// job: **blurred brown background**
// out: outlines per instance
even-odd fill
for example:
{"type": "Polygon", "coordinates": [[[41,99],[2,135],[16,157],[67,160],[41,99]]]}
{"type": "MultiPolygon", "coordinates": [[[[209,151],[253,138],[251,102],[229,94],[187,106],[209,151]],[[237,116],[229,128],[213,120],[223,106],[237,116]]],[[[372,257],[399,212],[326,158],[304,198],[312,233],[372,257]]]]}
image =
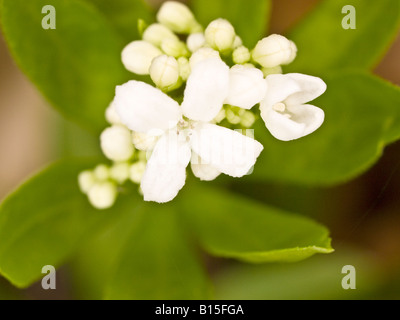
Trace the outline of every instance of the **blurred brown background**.
{"type": "MultiPolygon", "coordinates": [[[[383,157],[376,166],[359,178],[345,185],[318,191],[321,203],[335,203],[334,208],[320,208],[324,215],[316,218],[331,229],[335,245],[344,242],[357,244],[374,253],[378,261],[392,270],[400,268],[400,144],[396,143],[386,149],[383,157]]],[[[54,157],[53,146],[53,137],[59,116],[47,104],[38,92],[16,66],[9,54],[3,39],[0,39],[0,200],[29,175],[50,161],[54,157]]],[[[284,33],[294,26],[319,0],[274,0],[270,32],[284,33]]],[[[374,72],[380,76],[400,86],[400,36],[374,72]]]]}

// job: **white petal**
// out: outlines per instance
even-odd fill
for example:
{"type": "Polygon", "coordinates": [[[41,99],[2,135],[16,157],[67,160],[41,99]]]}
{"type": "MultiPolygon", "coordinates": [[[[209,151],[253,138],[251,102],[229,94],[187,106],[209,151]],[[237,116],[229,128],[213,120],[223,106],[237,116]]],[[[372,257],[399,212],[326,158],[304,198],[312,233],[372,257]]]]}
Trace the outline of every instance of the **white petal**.
{"type": "Polygon", "coordinates": [[[283,114],[275,111],[271,108],[262,108],[261,111],[261,116],[264,121],[267,128],[270,132],[275,138],[283,141],[287,141],[299,138],[302,136],[305,129],[305,124],[296,122],[290,119],[283,114]]]}
{"type": "Polygon", "coordinates": [[[300,85],[292,78],[282,74],[271,74],[266,77],[267,86],[268,90],[265,98],[263,102],[261,103],[260,108],[270,108],[277,103],[285,101],[288,97],[292,95],[301,91],[300,85]]]}
{"type": "Polygon", "coordinates": [[[294,73],[284,75],[297,83],[301,90],[300,91],[289,96],[286,100],[287,105],[297,105],[306,103],[315,99],[321,95],[325,92],[327,87],[324,81],[317,77],[301,74],[294,73]]]}
{"type": "Polygon", "coordinates": [[[184,95],[184,100],[182,104],[182,110],[184,115],[190,119],[194,120],[207,122],[215,118],[221,109],[229,91],[229,68],[220,58],[210,58],[196,64],[192,70],[192,72],[188,79],[184,95]]]}
{"type": "Polygon", "coordinates": [[[114,101],[115,108],[122,122],[130,129],[137,132],[147,133],[154,129],[166,130],[174,127],[181,117],[181,113],[179,105],[176,101],[169,97],[161,91],[146,83],[132,80],[116,88],[116,95],[114,101]]]}
{"type": "Polygon", "coordinates": [[[191,152],[189,144],[186,141],[186,139],[181,140],[174,130],[162,136],[158,142],[147,164],[147,166],[141,182],[141,187],[145,201],[153,201],[161,203],[170,201],[176,196],[180,189],[184,186],[186,177],[186,169],[191,157],[191,152]]]}
{"type": "Polygon", "coordinates": [[[303,136],[307,135],[313,132],[321,126],[324,121],[325,114],[323,110],[315,106],[306,104],[308,105],[292,106],[288,106],[288,110],[292,115],[291,119],[299,123],[303,123],[305,126],[304,131],[302,135],[303,136]]]}
{"type": "Polygon", "coordinates": [[[288,107],[288,114],[290,118],[272,109],[262,109],[261,115],[270,133],[276,138],[283,141],[287,141],[297,139],[307,135],[311,133],[320,127],[324,120],[324,112],[319,108],[309,105],[300,105],[296,106],[292,106],[288,107]]]}
{"type": "Polygon", "coordinates": [[[262,71],[256,68],[250,68],[240,65],[236,65],[230,69],[230,81],[229,94],[225,102],[231,105],[247,109],[251,109],[254,105],[260,102],[265,97],[267,90],[267,84],[264,78],[262,71]]]}
{"type": "Polygon", "coordinates": [[[212,124],[202,123],[197,126],[194,130],[192,138],[192,150],[201,157],[205,164],[209,164],[221,172],[234,177],[241,177],[249,172],[263,148],[261,144],[252,138],[245,136],[238,132],[212,124]]]}
{"type": "Polygon", "coordinates": [[[126,46],[123,50],[121,55],[122,61],[126,69],[137,74],[143,75],[148,74],[151,63],[154,58],[162,54],[160,50],[152,44],[145,41],[133,41],[126,46]]]}
{"type": "Polygon", "coordinates": [[[203,181],[211,181],[218,177],[221,173],[220,171],[215,168],[215,167],[209,164],[204,163],[204,159],[203,161],[198,155],[193,152],[192,154],[191,163],[191,168],[194,175],[198,178],[203,181]]]}

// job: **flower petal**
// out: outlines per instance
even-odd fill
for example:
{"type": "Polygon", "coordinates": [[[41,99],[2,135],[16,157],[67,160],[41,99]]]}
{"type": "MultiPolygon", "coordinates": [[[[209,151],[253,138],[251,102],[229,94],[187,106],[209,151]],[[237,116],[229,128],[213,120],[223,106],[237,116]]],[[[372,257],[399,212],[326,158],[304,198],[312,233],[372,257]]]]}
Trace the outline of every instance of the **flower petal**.
{"type": "Polygon", "coordinates": [[[194,120],[207,122],[216,117],[223,105],[229,91],[229,67],[219,58],[210,58],[197,63],[194,67],[191,74],[188,79],[184,95],[184,99],[182,106],[183,114],[190,119],[194,120]]]}
{"type": "Polygon", "coordinates": [[[170,201],[175,198],[181,188],[184,186],[186,177],[186,169],[191,157],[191,152],[189,143],[184,139],[180,139],[179,135],[175,131],[171,130],[160,138],[156,145],[150,158],[147,164],[146,169],[141,182],[141,187],[145,201],[153,201],[161,203],[170,201]]]}
{"type": "Polygon", "coordinates": [[[306,104],[307,105],[293,106],[288,106],[289,111],[292,115],[292,120],[305,125],[304,130],[302,136],[308,135],[316,130],[321,126],[324,121],[325,115],[323,110],[315,106],[306,104]]]}
{"type": "Polygon", "coordinates": [[[204,159],[203,161],[196,153],[192,152],[191,164],[191,168],[194,175],[198,178],[203,181],[211,181],[218,177],[218,176],[222,173],[218,170],[213,166],[209,164],[204,163],[204,159]]]}
{"type": "Polygon", "coordinates": [[[240,177],[248,173],[256,161],[263,148],[261,144],[255,140],[240,133],[229,129],[212,124],[204,123],[197,125],[194,130],[192,138],[192,150],[201,157],[205,164],[208,164],[223,173],[235,177],[240,177]]]}
{"type": "Polygon", "coordinates": [[[166,130],[175,127],[181,116],[180,108],[178,103],[158,89],[146,83],[132,80],[116,88],[116,95],[114,101],[115,108],[123,124],[133,131],[144,133],[149,133],[149,131],[156,129],[166,130]]]}
{"type": "Polygon", "coordinates": [[[324,112],[319,108],[309,105],[299,105],[297,106],[292,106],[288,107],[288,112],[286,115],[275,111],[271,108],[267,109],[262,109],[261,116],[271,134],[276,138],[283,141],[288,141],[300,138],[311,133],[320,127],[324,120],[324,112]]]}
{"type": "Polygon", "coordinates": [[[285,74],[271,74],[266,77],[267,86],[268,90],[266,95],[259,108],[265,108],[269,109],[274,105],[279,102],[283,102],[290,96],[301,91],[301,87],[296,81],[289,77],[285,74]]]}
{"type": "Polygon", "coordinates": [[[242,65],[234,65],[230,70],[230,84],[228,98],[224,101],[228,104],[239,107],[247,109],[251,109],[255,105],[265,98],[267,90],[267,84],[264,78],[262,71],[256,68],[247,67],[242,65]]]}
{"type": "Polygon", "coordinates": [[[294,73],[286,74],[286,76],[297,83],[301,90],[289,96],[285,101],[287,105],[297,105],[306,103],[315,99],[321,95],[325,92],[327,87],[324,81],[317,77],[302,74],[294,73]]]}

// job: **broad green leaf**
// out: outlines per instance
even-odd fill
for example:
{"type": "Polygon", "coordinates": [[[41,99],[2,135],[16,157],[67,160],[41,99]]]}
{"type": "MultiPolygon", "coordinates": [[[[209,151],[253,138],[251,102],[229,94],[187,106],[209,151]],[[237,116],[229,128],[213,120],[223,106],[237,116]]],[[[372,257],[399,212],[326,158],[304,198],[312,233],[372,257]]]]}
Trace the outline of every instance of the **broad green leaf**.
{"type": "Polygon", "coordinates": [[[383,272],[370,256],[365,253],[348,249],[340,248],[334,253],[326,257],[315,256],[310,259],[294,264],[257,266],[251,265],[238,265],[230,267],[215,276],[216,299],[239,300],[245,299],[260,300],[287,300],[364,299],[377,299],[381,298],[380,292],[385,280],[382,276],[383,272]],[[356,290],[344,290],[342,286],[342,280],[349,272],[342,274],[342,268],[347,265],[354,266],[356,273],[355,280],[356,290]]]}
{"type": "Polygon", "coordinates": [[[142,19],[148,23],[151,23],[154,19],[153,13],[151,7],[143,0],[85,0],[85,1],[93,4],[108,20],[114,27],[127,43],[131,41],[139,39],[139,34],[137,26],[139,19],[142,19]]]}
{"type": "Polygon", "coordinates": [[[231,0],[228,2],[225,0],[191,0],[191,5],[196,17],[205,27],[213,20],[220,18],[224,18],[230,21],[234,27],[237,33],[242,39],[246,46],[252,47],[265,35],[268,25],[271,6],[271,0],[231,0]]]}
{"type": "Polygon", "coordinates": [[[53,165],[29,180],[3,201],[0,207],[0,273],[15,285],[19,287],[27,287],[42,276],[41,271],[43,266],[48,265],[59,266],[87,240],[102,229],[110,221],[117,219],[120,211],[124,209],[134,212],[135,206],[133,201],[127,204],[121,198],[113,209],[101,211],[93,209],[84,195],[80,193],[77,181],[77,174],[82,170],[93,166],[93,162],[65,161],[53,165]]]}
{"type": "Polygon", "coordinates": [[[384,146],[400,138],[400,89],[376,77],[360,73],[348,72],[324,78],[328,86],[327,92],[312,104],[321,107],[325,112],[325,120],[321,128],[310,135],[294,141],[286,142],[280,141],[272,137],[265,127],[263,121],[259,121],[255,129],[255,138],[264,145],[264,149],[256,164],[254,173],[247,179],[264,179],[294,184],[317,185],[330,185],[347,181],[363,172],[375,163],[382,153],[384,146]]]}
{"type": "MultiPolygon", "coordinates": [[[[184,228],[177,216],[173,205],[169,204],[163,205],[157,205],[145,204],[137,218],[126,223],[132,228],[122,248],[113,271],[114,275],[111,279],[106,294],[106,299],[149,299],[154,300],[163,299],[209,299],[210,291],[208,281],[193,249],[189,244],[184,228]]],[[[114,243],[119,241],[119,232],[115,232],[111,241],[114,243]]],[[[122,226],[124,230],[121,235],[126,236],[126,227],[122,226]]],[[[120,244],[115,247],[119,248],[120,244]]]]}
{"type": "Polygon", "coordinates": [[[124,44],[119,36],[95,8],[84,2],[76,0],[51,0],[47,1],[39,0],[2,0],[1,18],[3,29],[7,42],[14,57],[20,67],[53,105],[67,117],[97,132],[105,126],[104,111],[114,96],[115,86],[124,82],[128,79],[129,75],[124,69],[120,60],[120,54],[124,44]],[[42,29],[42,19],[47,15],[42,13],[43,5],[53,5],[56,10],[56,29],[42,29]]]}
{"type": "Polygon", "coordinates": [[[400,26],[400,2],[396,0],[367,1],[363,0],[325,0],[320,2],[316,9],[298,25],[288,37],[298,45],[298,54],[296,60],[286,69],[292,72],[312,73],[317,75],[324,74],[331,70],[342,68],[371,68],[375,66],[394,38],[400,26]],[[356,29],[343,29],[341,20],[347,15],[342,13],[342,8],[347,5],[352,5],[356,10],[356,29]]]}
{"type": "Polygon", "coordinates": [[[255,263],[282,261],[281,262],[302,260],[316,253],[329,253],[333,251],[331,247],[327,229],[307,218],[296,215],[271,207],[265,206],[259,203],[234,194],[209,187],[192,186],[184,190],[185,194],[180,198],[183,215],[199,240],[201,245],[210,253],[217,256],[232,258],[255,263]]]}

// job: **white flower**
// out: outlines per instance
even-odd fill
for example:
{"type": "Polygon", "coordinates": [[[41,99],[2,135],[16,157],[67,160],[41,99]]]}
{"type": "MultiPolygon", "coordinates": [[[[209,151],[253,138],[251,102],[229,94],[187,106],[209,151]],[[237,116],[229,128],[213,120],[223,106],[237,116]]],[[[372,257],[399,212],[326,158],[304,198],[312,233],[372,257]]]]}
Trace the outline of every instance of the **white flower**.
{"type": "Polygon", "coordinates": [[[96,180],[95,176],[94,176],[93,172],[89,171],[86,170],[86,171],[81,172],[78,177],[78,181],[80,189],[84,194],[88,193],[91,187],[95,184],[96,180]]]}
{"type": "Polygon", "coordinates": [[[179,40],[176,40],[168,38],[164,40],[163,40],[161,44],[161,48],[164,53],[170,56],[177,58],[183,56],[187,56],[190,54],[187,48],[185,43],[179,40]]]}
{"type": "Polygon", "coordinates": [[[272,68],[281,65],[285,65],[291,63],[295,59],[297,51],[297,47],[294,43],[281,35],[273,34],[258,42],[252,53],[253,60],[259,63],[262,67],[267,68],[272,68]]]}
{"type": "Polygon", "coordinates": [[[244,46],[239,46],[233,51],[232,56],[233,62],[236,64],[242,64],[246,63],[251,59],[251,55],[249,49],[244,46]]]}
{"type": "Polygon", "coordinates": [[[157,141],[159,134],[151,136],[150,135],[145,133],[133,132],[132,135],[132,141],[136,149],[144,151],[148,151],[153,149],[157,141]]]}
{"type": "Polygon", "coordinates": [[[149,42],[158,47],[160,47],[162,42],[166,39],[171,39],[177,41],[179,41],[179,39],[170,29],[163,25],[158,23],[154,23],[149,26],[144,32],[142,37],[144,41],[145,41],[149,42]]]}
{"type": "Polygon", "coordinates": [[[101,144],[101,148],[106,157],[111,160],[118,161],[125,161],[131,158],[134,152],[134,148],[131,139],[131,132],[125,127],[121,125],[114,125],[106,129],[101,133],[100,140],[101,144]]]}
{"type": "Polygon", "coordinates": [[[189,60],[189,63],[192,70],[196,65],[198,63],[204,60],[211,58],[220,58],[219,52],[211,48],[207,47],[202,47],[192,54],[192,55],[189,60]]]}
{"type": "Polygon", "coordinates": [[[201,27],[196,20],[193,14],[187,6],[182,3],[175,1],[168,1],[164,2],[157,14],[157,20],[164,25],[173,31],[179,33],[187,34],[200,31],[201,27]]]}
{"type": "Polygon", "coordinates": [[[186,42],[187,44],[188,49],[192,52],[194,52],[196,51],[205,45],[206,42],[205,37],[203,33],[199,32],[200,33],[193,33],[189,35],[186,42]]]}
{"type": "Polygon", "coordinates": [[[184,57],[179,57],[177,60],[179,67],[179,74],[182,80],[185,81],[187,80],[191,72],[191,69],[190,64],[188,59],[184,57]]]}
{"type": "Polygon", "coordinates": [[[221,52],[227,51],[232,49],[236,36],[234,28],[229,21],[220,18],[211,22],[207,27],[205,31],[205,38],[208,44],[213,48],[221,52]]]}
{"type": "Polygon", "coordinates": [[[98,209],[106,209],[111,207],[115,202],[117,194],[117,188],[113,183],[109,182],[103,182],[97,183],[91,187],[88,193],[88,197],[89,201],[92,205],[94,207],[98,209]]]}
{"type": "Polygon", "coordinates": [[[144,161],[140,161],[131,165],[129,172],[129,177],[131,181],[138,184],[140,183],[146,168],[146,164],[144,161]]]}
{"type": "Polygon", "coordinates": [[[220,171],[211,165],[204,163],[204,159],[203,161],[195,152],[192,152],[191,165],[191,169],[194,175],[198,178],[203,181],[211,181],[218,177],[221,173],[220,171]]]}
{"type": "Polygon", "coordinates": [[[148,42],[139,40],[140,41],[134,41],[130,43],[123,49],[121,57],[124,65],[126,69],[132,72],[137,74],[144,75],[149,74],[149,70],[152,60],[156,57],[163,54],[160,50],[152,44],[148,42]]]}
{"type": "Polygon", "coordinates": [[[165,55],[161,55],[153,59],[152,63],[149,70],[151,78],[156,85],[158,87],[163,90],[176,85],[179,79],[179,66],[177,60],[173,57],[165,55]]]}
{"type": "Polygon", "coordinates": [[[235,39],[233,44],[233,48],[235,49],[243,45],[243,43],[242,39],[238,36],[236,34],[235,39]]]}
{"type": "Polygon", "coordinates": [[[128,163],[126,162],[118,162],[120,163],[115,163],[110,169],[110,178],[120,184],[124,183],[129,177],[129,172],[130,168],[128,163]]]}
{"type": "Polygon", "coordinates": [[[187,83],[184,94],[184,99],[181,108],[177,102],[159,90],[145,83],[136,81],[130,81],[116,89],[115,105],[122,122],[130,129],[136,132],[148,133],[158,129],[163,130],[148,162],[143,176],[141,180],[141,188],[145,201],[167,202],[173,199],[185,183],[186,175],[186,169],[191,159],[193,152],[201,157],[203,163],[212,166],[215,170],[234,177],[240,177],[246,174],[252,167],[263,148],[261,144],[255,140],[232,130],[209,123],[218,115],[229,92],[229,68],[220,58],[211,58],[198,63],[192,71],[187,83]],[[185,121],[183,115],[190,120],[185,121]]]}
{"type": "Polygon", "coordinates": [[[279,140],[287,141],[297,139],[311,133],[320,127],[324,120],[324,112],[319,108],[305,103],[313,100],[325,92],[326,88],[324,81],[319,78],[301,74],[293,73],[282,75],[278,74],[270,75],[266,78],[268,85],[268,92],[265,99],[260,103],[261,116],[272,135],[279,140]]]}
{"type": "Polygon", "coordinates": [[[114,125],[114,124],[117,125],[121,124],[120,118],[119,117],[115,110],[115,107],[113,102],[111,102],[109,106],[107,108],[105,112],[105,117],[108,123],[114,125]]]}
{"type": "Polygon", "coordinates": [[[254,105],[258,103],[265,97],[267,90],[267,84],[264,78],[262,71],[256,68],[251,68],[241,65],[234,65],[230,70],[230,85],[228,97],[225,101],[228,104],[246,109],[251,109],[254,105]]]}

